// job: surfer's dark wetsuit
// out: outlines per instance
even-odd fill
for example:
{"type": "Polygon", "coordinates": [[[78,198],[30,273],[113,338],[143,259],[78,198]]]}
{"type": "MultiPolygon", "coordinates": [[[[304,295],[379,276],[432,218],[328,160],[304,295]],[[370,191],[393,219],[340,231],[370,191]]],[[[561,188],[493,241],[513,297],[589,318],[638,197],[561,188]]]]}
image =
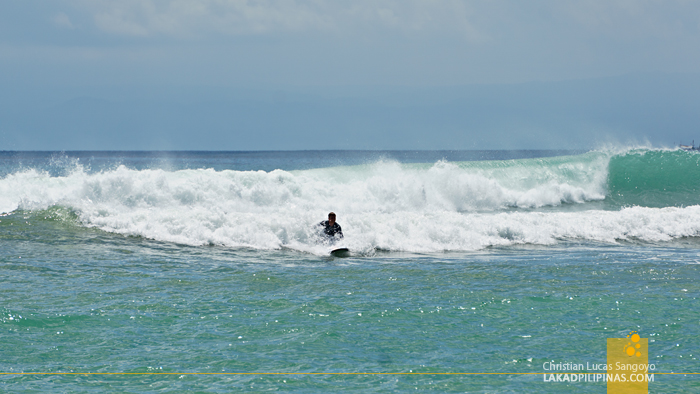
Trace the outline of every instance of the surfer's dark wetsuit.
{"type": "Polygon", "coordinates": [[[339,236],[336,238],[343,238],[343,235],[341,227],[337,222],[332,225],[333,226],[330,225],[328,220],[322,222],[321,223],[320,221],[319,226],[323,227],[323,234],[325,235],[329,238],[335,238],[336,234],[339,236]]]}

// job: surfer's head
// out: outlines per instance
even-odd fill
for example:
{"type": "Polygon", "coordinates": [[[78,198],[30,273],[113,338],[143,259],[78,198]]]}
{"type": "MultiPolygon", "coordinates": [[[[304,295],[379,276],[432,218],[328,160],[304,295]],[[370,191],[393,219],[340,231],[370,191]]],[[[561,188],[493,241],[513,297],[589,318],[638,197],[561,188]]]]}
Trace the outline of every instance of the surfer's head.
{"type": "Polygon", "coordinates": [[[333,225],[335,222],[336,218],[336,214],[334,212],[330,212],[328,215],[328,221],[330,225],[333,225]]]}

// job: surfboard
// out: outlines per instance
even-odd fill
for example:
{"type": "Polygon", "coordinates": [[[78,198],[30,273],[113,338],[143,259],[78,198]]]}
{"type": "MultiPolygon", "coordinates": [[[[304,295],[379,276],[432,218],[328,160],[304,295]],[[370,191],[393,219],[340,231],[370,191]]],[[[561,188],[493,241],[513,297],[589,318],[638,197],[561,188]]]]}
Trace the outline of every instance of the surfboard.
{"type": "Polygon", "coordinates": [[[349,256],[349,249],[347,248],[338,248],[330,251],[330,255],[336,257],[345,257],[349,256]]]}

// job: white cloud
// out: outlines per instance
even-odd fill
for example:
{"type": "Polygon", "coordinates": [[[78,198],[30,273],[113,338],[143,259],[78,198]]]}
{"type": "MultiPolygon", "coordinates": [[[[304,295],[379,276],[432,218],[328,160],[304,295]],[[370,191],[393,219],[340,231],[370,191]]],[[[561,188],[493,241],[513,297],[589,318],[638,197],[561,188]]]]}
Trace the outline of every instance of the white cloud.
{"type": "Polygon", "coordinates": [[[86,2],[79,0],[82,6],[91,10],[97,27],[104,31],[120,35],[143,36],[165,35],[179,37],[205,36],[213,33],[228,35],[258,35],[263,34],[314,31],[341,33],[346,32],[361,32],[367,29],[390,29],[405,33],[446,30],[457,31],[469,40],[482,40],[485,36],[477,31],[470,19],[474,17],[474,12],[469,3],[457,0],[367,0],[344,1],[300,0],[124,0],[117,1],[103,0],[86,2]]]}
{"type": "MultiPolygon", "coordinates": [[[[649,37],[668,38],[686,34],[698,34],[698,2],[679,0],[588,0],[574,1],[546,0],[535,3],[509,0],[476,1],[466,0],[159,0],[67,0],[90,13],[99,29],[113,34],[131,36],[166,36],[184,38],[206,38],[216,34],[224,36],[290,34],[302,32],[349,35],[395,32],[411,36],[431,34],[445,34],[474,43],[492,42],[497,37],[530,37],[550,27],[554,35],[601,36],[622,40],[649,37]]],[[[59,23],[66,25],[70,23],[64,13],[59,23]]]]}
{"type": "Polygon", "coordinates": [[[58,27],[68,29],[74,29],[74,27],[69,18],[65,13],[61,12],[58,12],[52,19],[53,23],[58,27]]]}
{"type": "MultiPolygon", "coordinates": [[[[24,36],[13,45],[19,49],[32,42],[37,43],[36,52],[46,53],[46,61],[36,62],[32,50],[0,50],[0,58],[32,59],[22,65],[51,64],[51,58],[60,64],[100,61],[103,69],[124,70],[124,81],[140,74],[147,81],[154,79],[178,81],[199,79],[211,84],[227,81],[231,84],[400,84],[419,85],[467,83],[502,83],[598,77],[628,73],[667,72],[700,72],[700,53],[688,49],[700,46],[700,2],[679,0],[539,0],[535,2],[515,0],[193,0],[56,0],[51,19],[41,16],[34,25],[20,14],[13,20],[17,37],[24,36]],[[55,35],[57,26],[76,29],[78,34],[55,35]],[[47,44],[58,45],[56,53],[41,46],[47,44]],[[81,46],[86,50],[77,54],[71,48],[81,46]]],[[[13,46],[12,34],[0,45],[13,46]]]]}
{"type": "Polygon", "coordinates": [[[667,38],[678,37],[685,34],[697,35],[698,31],[695,25],[700,18],[697,2],[683,1],[633,0],[602,1],[598,0],[580,0],[582,1],[553,3],[552,13],[554,18],[560,18],[568,20],[588,33],[616,37],[622,40],[654,37],[659,38],[667,38]]]}
{"type": "Polygon", "coordinates": [[[163,35],[179,37],[187,37],[205,35],[216,33],[230,35],[264,34],[270,32],[330,28],[330,22],[321,7],[315,6],[314,2],[300,2],[292,0],[264,1],[229,0],[173,0],[169,1],[149,0],[127,0],[115,1],[103,0],[87,4],[92,9],[97,27],[111,33],[136,36],[146,36],[163,35]]]}

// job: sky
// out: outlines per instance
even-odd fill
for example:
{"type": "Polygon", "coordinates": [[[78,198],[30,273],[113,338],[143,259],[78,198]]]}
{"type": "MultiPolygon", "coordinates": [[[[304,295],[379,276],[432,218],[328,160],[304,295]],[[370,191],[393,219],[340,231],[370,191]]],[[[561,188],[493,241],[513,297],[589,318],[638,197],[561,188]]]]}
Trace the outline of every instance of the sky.
{"type": "Polygon", "coordinates": [[[265,150],[314,149],[588,149],[610,144],[648,144],[667,147],[694,139],[700,119],[700,2],[665,0],[546,1],[370,0],[345,1],[147,0],[0,0],[0,150],[265,150]]]}

